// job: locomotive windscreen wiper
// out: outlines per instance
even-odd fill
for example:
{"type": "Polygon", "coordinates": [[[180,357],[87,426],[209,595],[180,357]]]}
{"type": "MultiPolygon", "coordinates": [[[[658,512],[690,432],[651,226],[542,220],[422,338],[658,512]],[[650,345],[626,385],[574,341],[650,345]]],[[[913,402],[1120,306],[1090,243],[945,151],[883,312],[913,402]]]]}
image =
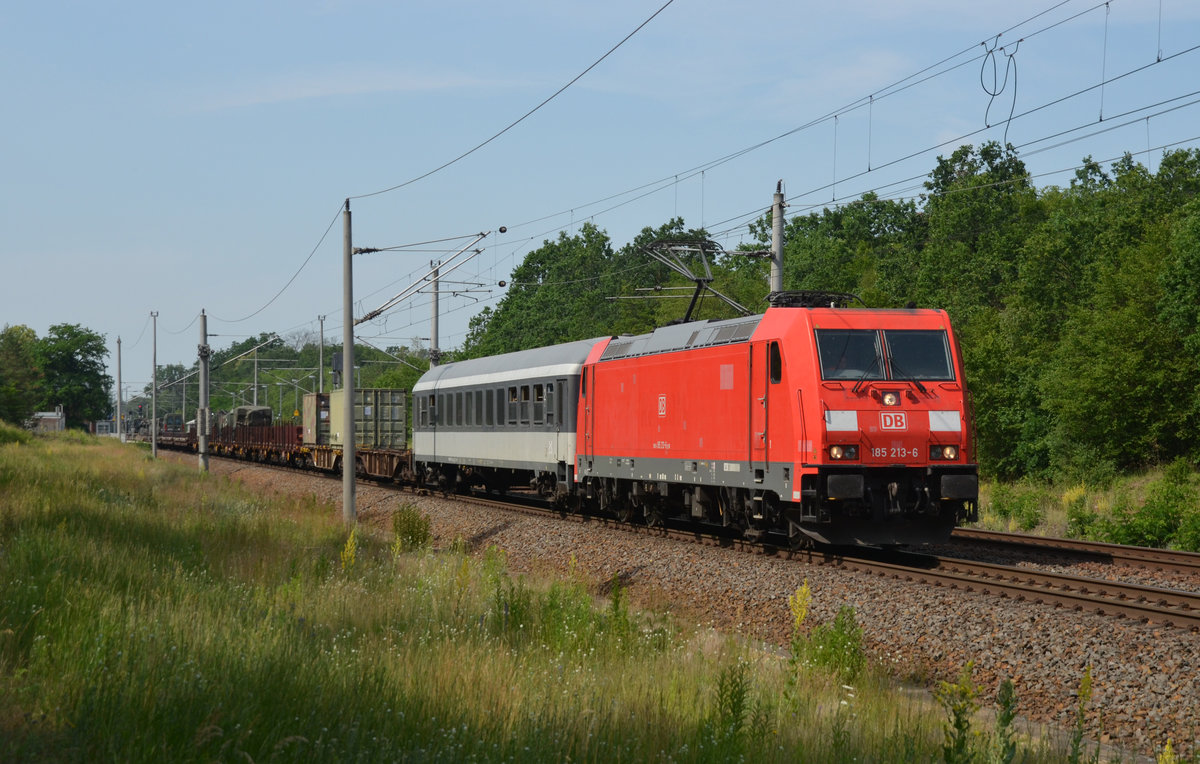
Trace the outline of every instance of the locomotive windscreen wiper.
{"type": "Polygon", "coordinates": [[[908,381],[913,383],[919,390],[923,394],[928,394],[927,390],[920,380],[913,376],[908,374],[896,363],[894,359],[890,359],[890,366],[892,371],[899,373],[890,378],[899,381],[908,381]]]}
{"type": "Polygon", "coordinates": [[[880,359],[879,355],[876,354],[871,364],[863,373],[852,388],[852,393],[857,393],[862,384],[875,369],[879,365],[880,359]]]}

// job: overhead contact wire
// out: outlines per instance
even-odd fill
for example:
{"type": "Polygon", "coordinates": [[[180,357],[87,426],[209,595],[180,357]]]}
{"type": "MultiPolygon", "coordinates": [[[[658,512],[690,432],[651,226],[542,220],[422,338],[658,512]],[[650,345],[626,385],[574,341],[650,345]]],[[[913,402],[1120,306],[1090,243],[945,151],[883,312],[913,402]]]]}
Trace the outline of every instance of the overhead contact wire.
{"type": "Polygon", "coordinates": [[[481,149],[500,137],[538,111],[578,81],[611,55],[674,2],[673,0],[668,1],[602,56],[547,98],[513,122],[481,143],[447,162],[423,174],[401,183],[381,190],[349,197],[351,199],[361,199],[381,195],[411,185],[455,164],[481,149]]]}

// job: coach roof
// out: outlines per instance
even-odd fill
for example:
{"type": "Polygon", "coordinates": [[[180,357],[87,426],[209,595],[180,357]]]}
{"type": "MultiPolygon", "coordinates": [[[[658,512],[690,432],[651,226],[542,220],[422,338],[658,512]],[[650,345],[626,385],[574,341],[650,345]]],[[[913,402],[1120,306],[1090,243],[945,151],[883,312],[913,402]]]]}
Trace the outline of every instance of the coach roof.
{"type": "Polygon", "coordinates": [[[586,358],[595,345],[608,339],[608,336],[590,339],[487,357],[454,362],[435,367],[424,374],[413,388],[414,393],[440,388],[495,384],[531,378],[578,375],[586,358]]]}

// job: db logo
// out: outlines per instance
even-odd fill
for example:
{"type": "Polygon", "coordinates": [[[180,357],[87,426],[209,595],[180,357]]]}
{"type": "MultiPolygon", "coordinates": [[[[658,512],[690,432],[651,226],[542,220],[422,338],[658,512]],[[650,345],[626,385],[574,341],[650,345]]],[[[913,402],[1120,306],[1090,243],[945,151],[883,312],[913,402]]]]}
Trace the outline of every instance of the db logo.
{"type": "Polygon", "coordinates": [[[658,417],[665,417],[667,412],[667,395],[659,395],[658,400],[658,417]]]}
{"type": "Polygon", "coordinates": [[[907,430],[907,421],[905,412],[880,412],[880,426],[882,430],[901,430],[899,431],[907,430]]]}

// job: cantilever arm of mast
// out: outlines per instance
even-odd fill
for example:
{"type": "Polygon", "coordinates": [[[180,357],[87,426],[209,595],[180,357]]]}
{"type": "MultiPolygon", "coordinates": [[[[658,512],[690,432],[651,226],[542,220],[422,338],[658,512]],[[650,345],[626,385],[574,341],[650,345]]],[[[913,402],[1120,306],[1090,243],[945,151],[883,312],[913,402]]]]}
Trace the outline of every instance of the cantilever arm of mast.
{"type": "Polygon", "coordinates": [[[418,291],[425,282],[435,271],[440,269],[440,275],[447,275],[468,262],[483,251],[471,248],[492,232],[480,232],[473,240],[449,258],[430,270],[380,307],[355,320],[354,326],[372,320],[396,305],[401,301],[418,291]],[[455,262],[458,258],[471,249],[469,255],[455,262]]]}

